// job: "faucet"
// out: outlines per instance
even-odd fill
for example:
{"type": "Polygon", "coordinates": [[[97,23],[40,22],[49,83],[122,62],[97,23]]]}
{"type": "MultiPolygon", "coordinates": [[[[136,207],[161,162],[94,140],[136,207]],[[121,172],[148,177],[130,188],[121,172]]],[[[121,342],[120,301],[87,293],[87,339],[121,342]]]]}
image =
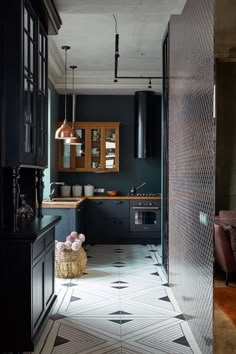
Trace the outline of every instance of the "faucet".
{"type": "Polygon", "coordinates": [[[55,190],[56,189],[52,189],[53,186],[58,185],[65,185],[65,182],[51,182],[50,185],[50,193],[49,194],[50,200],[52,200],[55,190]]]}

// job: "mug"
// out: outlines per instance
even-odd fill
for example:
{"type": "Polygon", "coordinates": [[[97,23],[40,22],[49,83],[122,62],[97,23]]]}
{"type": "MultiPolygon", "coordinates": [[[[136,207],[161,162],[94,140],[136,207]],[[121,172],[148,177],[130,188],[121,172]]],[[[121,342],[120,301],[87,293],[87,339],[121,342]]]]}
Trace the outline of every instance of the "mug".
{"type": "Polygon", "coordinates": [[[92,162],[92,168],[97,168],[99,166],[98,162],[92,162]]]}
{"type": "Polygon", "coordinates": [[[97,141],[95,140],[99,140],[100,136],[99,131],[97,130],[93,130],[92,135],[92,140],[97,141]]]}

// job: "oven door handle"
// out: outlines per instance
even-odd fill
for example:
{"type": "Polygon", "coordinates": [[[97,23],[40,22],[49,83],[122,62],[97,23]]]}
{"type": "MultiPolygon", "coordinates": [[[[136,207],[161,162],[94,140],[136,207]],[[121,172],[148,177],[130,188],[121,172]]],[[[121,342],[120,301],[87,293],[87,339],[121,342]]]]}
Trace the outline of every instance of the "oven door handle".
{"type": "Polygon", "coordinates": [[[154,207],[150,206],[149,208],[149,206],[145,207],[146,206],[142,207],[141,206],[139,207],[133,206],[132,209],[137,210],[142,210],[140,209],[145,210],[158,210],[161,208],[159,207],[154,207]]]}

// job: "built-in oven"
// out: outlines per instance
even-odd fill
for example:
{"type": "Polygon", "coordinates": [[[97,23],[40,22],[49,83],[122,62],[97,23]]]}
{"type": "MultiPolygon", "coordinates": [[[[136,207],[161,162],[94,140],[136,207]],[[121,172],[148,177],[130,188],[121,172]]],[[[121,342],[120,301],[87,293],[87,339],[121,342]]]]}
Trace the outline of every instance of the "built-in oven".
{"type": "Polygon", "coordinates": [[[131,200],[130,203],[130,231],[160,231],[160,224],[161,220],[160,209],[160,200],[131,200]]]}

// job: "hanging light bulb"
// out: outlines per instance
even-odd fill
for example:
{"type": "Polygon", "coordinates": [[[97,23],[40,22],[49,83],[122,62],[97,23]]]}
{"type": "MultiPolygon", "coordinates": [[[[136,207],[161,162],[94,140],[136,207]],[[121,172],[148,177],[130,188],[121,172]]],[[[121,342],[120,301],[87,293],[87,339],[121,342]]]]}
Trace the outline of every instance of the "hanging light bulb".
{"type": "Polygon", "coordinates": [[[75,128],[75,108],[76,98],[74,90],[74,70],[78,67],[76,66],[70,66],[70,67],[72,70],[72,131],[70,137],[65,140],[65,144],[76,145],[82,145],[81,139],[77,134],[75,128]]]}
{"type": "Polygon", "coordinates": [[[65,50],[65,115],[63,124],[57,129],[55,135],[55,139],[65,139],[71,136],[72,132],[72,128],[67,124],[67,50],[71,49],[70,48],[69,46],[62,46],[62,49],[65,50]]]}

